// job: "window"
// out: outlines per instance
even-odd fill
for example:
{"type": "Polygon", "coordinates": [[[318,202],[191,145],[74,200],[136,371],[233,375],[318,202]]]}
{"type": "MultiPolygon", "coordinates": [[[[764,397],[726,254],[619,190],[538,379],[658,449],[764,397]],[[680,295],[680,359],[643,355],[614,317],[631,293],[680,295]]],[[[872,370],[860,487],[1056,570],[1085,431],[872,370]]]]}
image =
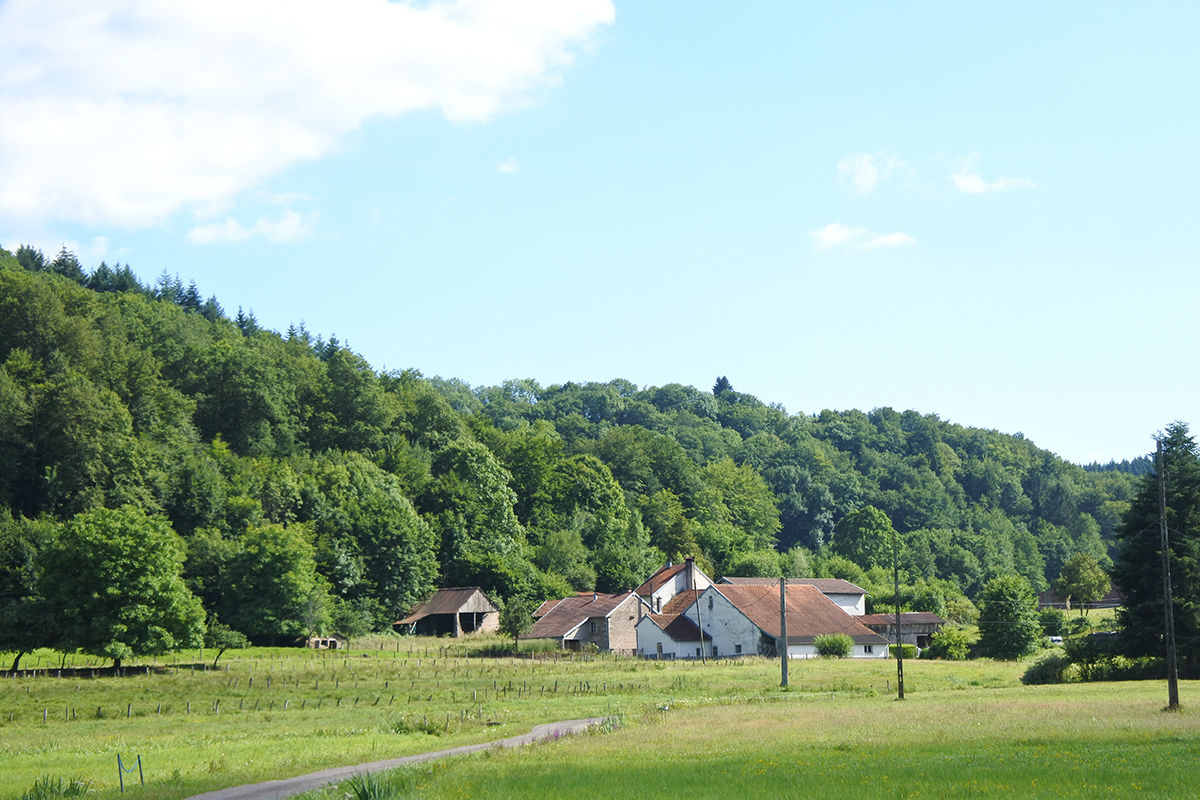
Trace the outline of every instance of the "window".
{"type": "Polygon", "coordinates": [[[865,654],[869,654],[873,653],[873,645],[864,645],[864,652],[865,654]]]}
{"type": "Polygon", "coordinates": [[[712,647],[712,657],[715,658],[718,656],[718,647],[714,644],[712,647]]]}
{"type": "Polygon", "coordinates": [[[708,599],[708,608],[711,612],[712,611],[714,607],[714,598],[710,595],[708,599]]]}
{"type": "Polygon", "coordinates": [[[740,644],[736,644],[735,647],[735,654],[741,654],[742,652],[742,645],[740,644]]]}
{"type": "Polygon", "coordinates": [[[701,648],[697,647],[699,648],[696,648],[696,657],[701,657],[701,648]]]}
{"type": "Polygon", "coordinates": [[[595,619],[589,621],[590,633],[595,634],[597,629],[597,624],[595,619]]]}

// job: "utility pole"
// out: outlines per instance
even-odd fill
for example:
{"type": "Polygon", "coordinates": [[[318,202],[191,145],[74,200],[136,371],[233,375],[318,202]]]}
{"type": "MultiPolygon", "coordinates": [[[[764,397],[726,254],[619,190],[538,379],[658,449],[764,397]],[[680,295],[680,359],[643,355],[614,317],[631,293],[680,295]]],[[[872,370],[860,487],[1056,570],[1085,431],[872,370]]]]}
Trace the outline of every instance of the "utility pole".
{"type": "Polygon", "coordinates": [[[781,670],[781,686],[786,688],[789,684],[789,671],[787,641],[786,602],[786,577],[781,577],[780,582],[780,627],[781,631],[780,640],[781,670]]]}
{"type": "Polygon", "coordinates": [[[898,532],[893,531],[893,554],[896,632],[897,658],[897,674],[898,700],[904,700],[903,648],[901,633],[901,610],[898,573],[898,532]]]}
{"type": "Polygon", "coordinates": [[[1169,703],[1166,710],[1178,710],[1180,706],[1178,686],[1175,633],[1173,618],[1173,604],[1169,558],[1169,541],[1166,514],[1166,497],[1165,464],[1161,439],[1157,440],[1156,461],[1158,476],[1160,530],[1165,622],[1167,674],[1169,703]]]}

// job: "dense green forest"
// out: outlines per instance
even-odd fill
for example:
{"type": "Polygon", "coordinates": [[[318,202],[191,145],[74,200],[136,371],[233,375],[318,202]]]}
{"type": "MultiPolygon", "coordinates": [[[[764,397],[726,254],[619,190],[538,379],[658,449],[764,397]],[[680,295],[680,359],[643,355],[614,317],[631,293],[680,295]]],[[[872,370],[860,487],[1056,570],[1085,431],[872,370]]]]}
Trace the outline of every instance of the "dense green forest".
{"type": "MultiPolygon", "coordinates": [[[[502,599],[633,587],[665,560],[693,554],[711,574],[834,576],[858,581],[878,600],[890,596],[891,530],[899,532],[905,598],[910,607],[940,610],[959,597],[975,598],[990,578],[1016,573],[1043,590],[1076,552],[1108,562],[1117,526],[1135,492],[1142,461],[1084,469],[1013,435],[957,425],[930,414],[884,408],[797,414],[738,391],[722,376],[710,390],[674,384],[641,388],[625,380],[542,386],[530,379],[483,387],[408,371],[379,372],[342,344],[295,327],[282,334],[260,328],[252,313],[227,314],[218,301],[165,274],[152,287],[141,284],[128,267],[86,269],[65,249],[53,259],[26,247],[0,254],[0,630],[13,620],[48,613],[65,578],[49,581],[46,560],[97,559],[95,529],[141,530],[130,551],[170,553],[215,631],[215,619],[257,641],[280,641],[322,628],[353,632],[384,627],[438,585],[477,585],[502,599]]],[[[107,554],[133,574],[142,568],[134,555],[107,554]]],[[[48,623],[38,627],[41,637],[65,636],[48,623]]]]}

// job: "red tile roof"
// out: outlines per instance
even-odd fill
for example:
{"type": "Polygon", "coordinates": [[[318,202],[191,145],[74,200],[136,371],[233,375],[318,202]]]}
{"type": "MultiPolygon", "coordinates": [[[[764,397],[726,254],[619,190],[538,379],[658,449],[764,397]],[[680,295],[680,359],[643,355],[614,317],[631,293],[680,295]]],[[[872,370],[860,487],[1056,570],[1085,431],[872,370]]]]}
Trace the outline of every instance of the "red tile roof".
{"type": "Polygon", "coordinates": [[[687,562],[683,562],[675,564],[668,564],[661,568],[635,590],[639,596],[646,597],[652,594],[664,585],[687,567],[687,562]]]}
{"type": "MultiPolygon", "coordinates": [[[[826,578],[788,578],[788,585],[811,585],[816,587],[825,594],[866,594],[865,590],[850,582],[842,579],[826,578]]],[[[720,580],[721,585],[765,585],[778,586],[779,578],[738,577],[723,576],[720,580]]]]}
{"type": "MultiPolygon", "coordinates": [[[[786,598],[786,610],[788,633],[787,644],[811,644],[815,636],[823,634],[846,633],[858,644],[887,644],[885,638],[867,628],[835,604],[814,586],[807,584],[794,584],[788,583],[786,598]]],[[[780,633],[780,603],[778,586],[734,585],[714,587],[768,636],[778,638],[780,633]]]]}
{"type": "Polygon", "coordinates": [[[558,601],[535,622],[528,632],[519,638],[526,639],[551,638],[561,639],[590,618],[608,617],[618,606],[634,597],[634,602],[639,602],[631,592],[611,594],[599,593],[590,593],[564,598],[558,601]]]}

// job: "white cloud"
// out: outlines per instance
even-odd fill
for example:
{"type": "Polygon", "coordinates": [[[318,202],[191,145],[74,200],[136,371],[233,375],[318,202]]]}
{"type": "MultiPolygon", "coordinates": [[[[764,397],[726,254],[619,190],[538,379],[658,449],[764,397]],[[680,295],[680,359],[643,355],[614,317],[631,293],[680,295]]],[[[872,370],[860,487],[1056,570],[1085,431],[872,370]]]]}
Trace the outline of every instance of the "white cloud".
{"type": "Polygon", "coordinates": [[[863,227],[845,225],[841,223],[831,223],[816,231],[809,231],[815,249],[823,251],[839,247],[859,251],[870,251],[882,248],[915,245],[917,240],[907,233],[895,232],[884,234],[872,232],[863,227]]]}
{"type": "Polygon", "coordinates": [[[955,187],[961,192],[972,194],[982,194],[991,192],[1025,188],[1032,188],[1036,186],[1035,182],[1026,178],[1016,178],[1001,176],[989,182],[973,170],[978,157],[976,154],[965,159],[958,172],[952,174],[951,178],[955,187]]]}
{"type": "Polygon", "coordinates": [[[431,109],[459,122],[480,122],[533,101],[572,63],[575,51],[615,18],[611,0],[455,0],[417,5],[386,0],[213,0],[203,3],[167,3],[150,0],[61,0],[6,0],[0,4],[0,101],[7,119],[0,132],[0,220],[30,224],[53,220],[134,227],[152,225],[181,210],[214,210],[296,162],[316,160],[334,151],[343,137],[369,120],[431,109]]]}
{"type": "Polygon", "coordinates": [[[188,240],[196,244],[239,242],[257,237],[261,237],[273,242],[286,243],[301,241],[309,236],[317,214],[302,215],[289,209],[274,219],[263,217],[248,227],[231,217],[226,217],[223,221],[198,226],[191,229],[187,235],[188,240]]]}
{"type": "Polygon", "coordinates": [[[513,174],[519,172],[521,167],[519,163],[515,157],[510,156],[504,161],[498,164],[496,168],[497,172],[504,174],[513,174]]]}
{"type": "Polygon", "coordinates": [[[838,161],[838,182],[849,185],[854,193],[863,196],[867,196],[873,193],[881,181],[889,177],[896,171],[906,166],[901,159],[884,154],[849,153],[838,161]]]}

